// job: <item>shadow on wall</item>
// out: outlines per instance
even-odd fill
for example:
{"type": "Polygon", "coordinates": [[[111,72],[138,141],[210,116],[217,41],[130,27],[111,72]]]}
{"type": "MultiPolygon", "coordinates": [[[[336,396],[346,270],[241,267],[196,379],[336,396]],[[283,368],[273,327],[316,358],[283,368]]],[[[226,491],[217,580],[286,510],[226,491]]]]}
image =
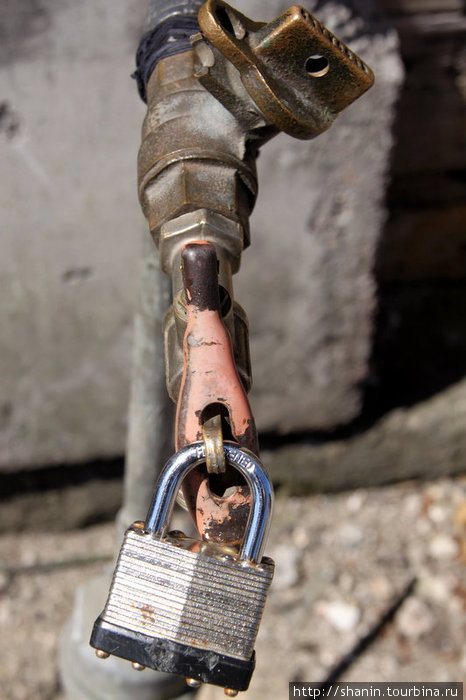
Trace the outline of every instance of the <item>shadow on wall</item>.
{"type": "Polygon", "coordinates": [[[364,414],[373,420],[396,406],[411,405],[429,397],[461,379],[466,373],[466,144],[464,128],[466,121],[466,54],[464,10],[460,3],[448,3],[448,8],[439,3],[438,11],[449,8],[450,12],[405,12],[415,5],[404,0],[380,0],[390,13],[400,36],[402,57],[406,67],[406,79],[398,105],[390,187],[387,193],[389,216],[378,250],[376,273],[379,290],[379,306],[373,350],[371,375],[367,386],[364,414]]]}

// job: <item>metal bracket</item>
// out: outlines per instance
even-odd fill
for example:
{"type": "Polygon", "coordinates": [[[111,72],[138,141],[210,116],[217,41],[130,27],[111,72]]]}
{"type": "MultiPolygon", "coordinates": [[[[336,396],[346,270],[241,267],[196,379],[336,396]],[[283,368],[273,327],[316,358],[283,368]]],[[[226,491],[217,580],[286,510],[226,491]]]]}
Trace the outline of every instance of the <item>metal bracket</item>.
{"type": "Polygon", "coordinates": [[[221,0],[208,0],[200,9],[198,16],[202,34],[192,38],[198,62],[196,78],[229,109],[225,86],[226,69],[224,63],[218,60],[219,54],[236,68],[246,92],[265,119],[276,128],[298,138],[306,139],[314,137],[329,128],[338,114],[372,86],[374,77],[370,68],[353,52],[305,9],[299,6],[292,6],[268,24],[251,20],[221,0]]]}

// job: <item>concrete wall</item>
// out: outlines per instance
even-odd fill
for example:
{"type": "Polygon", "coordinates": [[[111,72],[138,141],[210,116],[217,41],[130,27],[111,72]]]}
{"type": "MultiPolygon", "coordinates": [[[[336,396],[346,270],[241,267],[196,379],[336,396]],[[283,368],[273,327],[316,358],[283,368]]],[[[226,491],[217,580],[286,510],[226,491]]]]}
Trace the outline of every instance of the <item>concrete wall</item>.
{"type": "MultiPolygon", "coordinates": [[[[144,109],[130,76],[134,65],[134,54],[144,23],[145,3],[140,0],[113,2],[106,0],[12,0],[3,4],[0,20],[0,239],[0,468],[4,470],[118,455],[124,448],[133,316],[137,293],[137,260],[146,226],[137,202],[135,164],[144,109]]],[[[243,267],[236,280],[236,296],[249,314],[254,381],[252,400],[260,431],[287,431],[330,428],[354,419],[361,406],[361,382],[367,376],[375,298],[372,272],[376,247],[385,217],[384,198],[392,137],[391,123],[402,76],[395,33],[375,23],[370,6],[361,20],[344,3],[319,3],[318,16],[367,60],[377,75],[376,86],[340,118],[330,132],[307,144],[282,135],[263,149],[259,164],[261,194],[252,221],[252,247],[245,253],[243,267]]],[[[245,0],[237,6],[256,19],[270,20],[290,3],[245,0]]]]}
{"type": "Polygon", "coordinates": [[[133,55],[144,18],[143,2],[36,2],[21,0],[3,5],[0,84],[1,118],[0,136],[1,188],[0,334],[1,462],[4,467],[86,459],[91,455],[108,454],[123,449],[133,306],[135,300],[138,247],[144,225],[135,193],[135,160],[144,108],[136,97],[132,79],[133,55]]]}

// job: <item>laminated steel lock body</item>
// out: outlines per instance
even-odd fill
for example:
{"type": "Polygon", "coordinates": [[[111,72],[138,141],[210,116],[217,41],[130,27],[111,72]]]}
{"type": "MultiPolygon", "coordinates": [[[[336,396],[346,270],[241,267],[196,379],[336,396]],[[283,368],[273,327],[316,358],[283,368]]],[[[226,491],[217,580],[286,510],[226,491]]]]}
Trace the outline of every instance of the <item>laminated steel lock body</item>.
{"type": "Polygon", "coordinates": [[[198,442],[184,447],[169,460],[161,474],[145,524],[136,523],[127,530],[119,556],[105,609],[95,623],[90,643],[103,656],[114,654],[139,665],[236,690],[246,690],[254,668],[254,644],[267,594],[273,575],[274,563],[262,554],[270,522],[273,500],[272,485],[260,462],[250,452],[225,442],[225,459],[244,476],[252,493],[252,505],[246,530],[240,550],[226,544],[207,543],[187,537],[181,532],[166,532],[178,490],[185,476],[206,459],[204,443],[198,442]]]}

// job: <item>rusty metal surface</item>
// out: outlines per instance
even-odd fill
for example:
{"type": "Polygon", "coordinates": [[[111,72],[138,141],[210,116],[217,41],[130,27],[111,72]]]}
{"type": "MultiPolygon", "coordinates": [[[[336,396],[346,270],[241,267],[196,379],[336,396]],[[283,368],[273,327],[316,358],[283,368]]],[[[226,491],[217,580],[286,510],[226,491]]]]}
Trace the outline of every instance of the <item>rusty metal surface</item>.
{"type": "Polygon", "coordinates": [[[255,425],[249,404],[235,365],[230,337],[220,315],[220,301],[217,278],[217,259],[214,246],[206,241],[186,244],[182,254],[182,261],[185,284],[187,319],[187,324],[184,342],[184,369],[177,409],[176,426],[176,449],[187,443],[202,440],[202,412],[207,406],[217,403],[225,406],[228,410],[233,438],[241,445],[256,453],[258,449],[255,425]]]}
{"type": "MultiPolygon", "coordinates": [[[[167,313],[164,322],[166,377],[167,388],[170,397],[176,404],[181,384],[183,368],[183,356],[182,341],[186,327],[186,310],[181,297],[178,293],[173,305],[167,313]]],[[[233,302],[227,314],[222,316],[223,321],[228,329],[232,340],[235,363],[242,383],[246,391],[249,392],[252,382],[250,357],[249,348],[249,329],[248,322],[245,312],[237,302],[233,302]]]]}
{"type": "MultiPolygon", "coordinates": [[[[240,445],[258,454],[257,432],[249,403],[236,368],[230,337],[221,317],[217,273],[217,260],[214,245],[200,241],[186,245],[181,255],[186,297],[187,324],[183,347],[184,353],[184,364],[182,381],[177,406],[175,444],[177,450],[187,444],[203,439],[203,422],[206,417],[205,410],[215,406],[223,406],[227,410],[232,437],[240,445]]],[[[230,486],[237,486],[235,492],[226,498],[212,494],[205,468],[197,468],[186,480],[183,487],[184,498],[200,532],[206,540],[237,542],[241,539],[248,516],[250,501],[248,489],[238,481],[238,473],[233,469],[226,469],[220,482],[222,491],[230,486]]]]}
{"type": "Polygon", "coordinates": [[[330,127],[337,115],[373,85],[374,76],[370,68],[353,52],[305,9],[299,6],[292,6],[270,23],[252,21],[221,0],[207,0],[199,11],[199,22],[203,36],[213,50],[209,53],[206,48],[197,45],[197,57],[204,70],[198,70],[199,81],[215,91],[219,100],[218,84],[222,80],[215,68],[217,50],[238,70],[244,87],[256,106],[268,121],[278,129],[298,138],[312,138],[330,127]]]}
{"type": "Polygon", "coordinates": [[[232,339],[235,362],[243,385],[248,392],[252,384],[249,348],[249,330],[246,314],[239,304],[233,300],[232,274],[238,270],[243,244],[243,233],[240,225],[232,220],[217,213],[204,209],[199,209],[180,216],[164,224],[161,228],[159,238],[159,252],[162,269],[172,276],[173,304],[167,313],[164,322],[166,378],[168,392],[173,401],[177,403],[183,368],[183,352],[182,347],[187,321],[184,288],[181,270],[181,251],[183,246],[192,241],[207,240],[215,245],[218,262],[218,282],[221,293],[221,315],[232,339]]]}

